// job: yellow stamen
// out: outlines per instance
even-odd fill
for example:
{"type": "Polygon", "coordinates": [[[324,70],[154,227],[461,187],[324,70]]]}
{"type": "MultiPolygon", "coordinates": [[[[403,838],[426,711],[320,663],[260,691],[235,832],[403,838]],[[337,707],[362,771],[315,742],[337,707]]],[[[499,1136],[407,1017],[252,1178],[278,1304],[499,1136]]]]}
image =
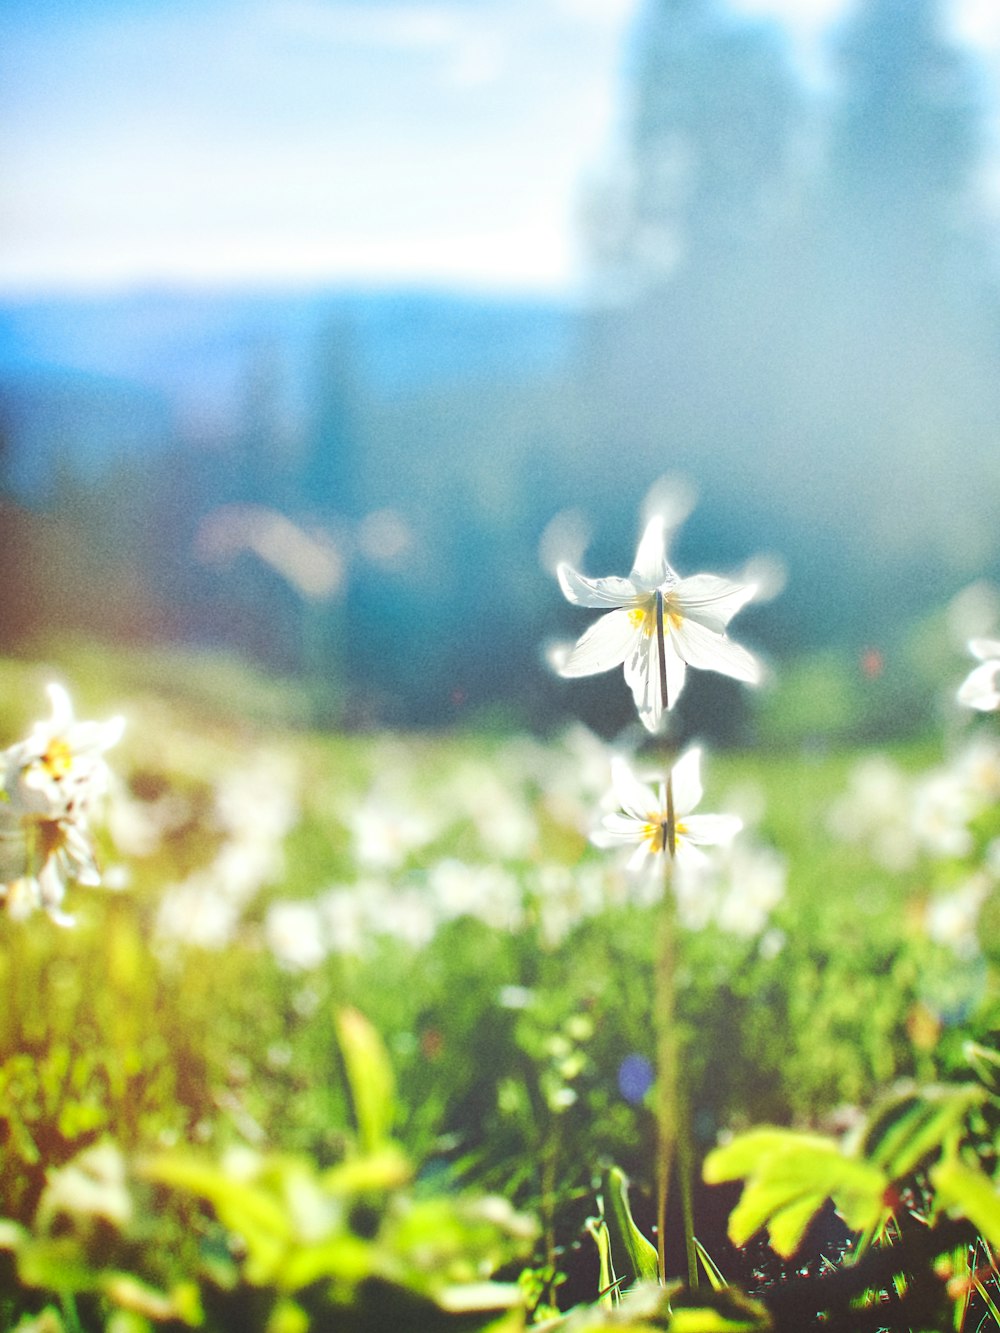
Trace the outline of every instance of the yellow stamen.
{"type": "MultiPolygon", "coordinates": [[[[670,821],[658,812],[649,814],[642,830],[642,839],[650,844],[651,850],[655,853],[667,852],[670,848],[670,821]]],[[[673,840],[675,845],[678,838],[686,834],[686,828],[681,821],[675,821],[673,831],[673,840]]]]}
{"type": "Polygon", "coordinates": [[[71,772],[73,765],[73,752],[67,743],[59,738],[52,738],[40,760],[42,764],[52,778],[58,780],[65,777],[71,772]]]}
{"type": "Polygon", "coordinates": [[[636,606],[627,613],[632,625],[648,636],[655,631],[655,604],[636,606]]]}

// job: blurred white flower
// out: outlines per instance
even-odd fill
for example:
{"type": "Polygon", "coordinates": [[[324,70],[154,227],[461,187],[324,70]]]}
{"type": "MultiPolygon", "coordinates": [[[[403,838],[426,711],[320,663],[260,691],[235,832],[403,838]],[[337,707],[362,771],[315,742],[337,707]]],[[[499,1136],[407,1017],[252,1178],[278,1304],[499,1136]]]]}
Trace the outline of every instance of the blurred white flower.
{"type": "Polygon", "coordinates": [[[375,790],[351,810],[348,817],[353,832],[355,857],[362,868],[372,870],[392,870],[400,868],[411,854],[428,845],[437,835],[438,829],[434,820],[419,808],[405,793],[397,791],[375,790]]]}
{"type": "Polygon", "coordinates": [[[11,746],[2,754],[3,803],[0,807],[0,893],[12,915],[23,916],[39,906],[58,924],[71,924],[72,919],[61,910],[69,881],[94,886],[101,884],[89,822],[97,801],[107,790],[110,776],[103,754],[121,738],[125,721],[119,717],[105,723],[76,722],[68,693],[56,683],[47,687],[52,711],[50,719],[36,724],[26,741],[11,746]]]}
{"type": "Polygon", "coordinates": [[[761,935],[768,925],[772,911],[784,897],[787,879],[787,865],[783,857],[772,848],[751,845],[739,840],[732,847],[721,868],[718,900],[713,916],[720,929],[729,934],[749,938],[761,935]]]}
{"type": "Polygon", "coordinates": [[[432,866],[428,874],[428,883],[443,919],[451,919],[462,916],[473,917],[496,929],[514,929],[521,923],[523,911],[520,887],[516,878],[502,867],[493,865],[470,865],[453,858],[446,858],[432,866]]]}
{"type": "Polygon", "coordinates": [[[366,896],[362,885],[354,889],[346,886],[330,888],[319,900],[319,908],[323,915],[330,951],[339,955],[361,956],[365,953],[370,933],[369,922],[365,906],[366,896]]]}
{"type": "Polygon", "coordinates": [[[324,915],[320,905],[307,901],[278,901],[269,905],[264,922],[264,933],[267,944],[279,965],[288,971],[305,971],[314,969],[322,964],[328,953],[324,915]]]}
{"type": "Polygon", "coordinates": [[[417,889],[405,889],[391,897],[383,906],[383,910],[377,923],[379,933],[390,936],[414,949],[424,948],[433,939],[439,922],[430,895],[417,889]]]}
{"type": "Polygon", "coordinates": [[[918,845],[933,855],[948,858],[960,858],[968,855],[973,847],[973,838],[968,826],[974,812],[974,804],[967,785],[960,774],[949,769],[940,769],[926,774],[917,783],[913,792],[911,817],[913,834],[918,845]]]}
{"type": "Polygon", "coordinates": [[[680,579],[666,559],[666,526],[663,514],[655,514],[647,524],[629,577],[584,578],[566,563],[559,564],[557,575],[564,595],[575,605],[606,611],[567,653],[553,656],[553,664],[562,676],[575,677],[599,673],[624,664],[625,680],[631,688],[641,722],[652,732],[659,730],[664,712],[674,706],[684,684],[686,666],[713,670],[753,684],[761,679],[760,666],[748,651],[731,641],[725,633],[730,618],[754,595],[755,587],[706,574],[680,579]]]}
{"type": "Polygon", "coordinates": [[[465,816],[473,825],[484,851],[489,855],[505,859],[527,859],[537,843],[538,829],[534,814],[517,789],[518,781],[523,782],[523,772],[513,770],[508,757],[503,756],[508,770],[507,781],[500,781],[493,766],[484,762],[467,760],[456,767],[441,791],[442,802],[449,808],[465,816]]]}
{"type": "Polygon", "coordinates": [[[973,655],[980,660],[980,665],[973,669],[958,690],[957,697],[960,703],[981,711],[993,711],[1000,708],[1000,688],[997,683],[1000,672],[1000,640],[988,638],[978,638],[970,641],[968,646],[973,655]]]}
{"type": "Polygon", "coordinates": [[[126,1164],[120,1149],[109,1140],[90,1145],[62,1167],[46,1169],[46,1186],[40,1196],[35,1224],[43,1232],[48,1231],[59,1218],[67,1216],[78,1224],[100,1219],[118,1228],[127,1226],[133,1216],[133,1204],[128,1187],[126,1164]]]}
{"type": "Polygon", "coordinates": [[[966,959],[974,958],[980,950],[976,929],[980,909],[989,889],[989,881],[985,876],[975,875],[955,891],[933,897],[927,907],[925,921],[928,936],[932,941],[950,948],[958,957],[966,959]]]}
{"type": "Polygon", "coordinates": [[[891,871],[901,871],[911,866],[916,859],[917,845],[911,826],[912,781],[884,754],[874,754],[866,757],[854,766],[850,774],[846,792],[831,804],[826,826],[834,836],[847,843],[867,845],[880,864],[891,871]]]}
{"type": "Polygon", "coordinates": [[[630,868],[640,868],[649,858],[662,854],[675,858],[680,866],[692,869],[704,861],[703,845],[727,845],[743,825],[736,815],[692,814],[703,794],[700,772],[701,749],[695,746],[680,757],[657,792],[637,778],[625,760],[619,757],[612,762],[613,791],[621,810],[604,816],[601,829],[591,835],[596,846],[609,847],[621,844],[636,844],[636,849],[629,861],[630,868]]]}
{"type": "Polygon", "coordinates": [[[221,950],[231,943],[238,925],[240,908],[235,901],[220,891],[210,871],[202,871],[167,889],[160,901],[155,924],[155,936],[160,943],[179,943],[209,950],[221,950]]]}

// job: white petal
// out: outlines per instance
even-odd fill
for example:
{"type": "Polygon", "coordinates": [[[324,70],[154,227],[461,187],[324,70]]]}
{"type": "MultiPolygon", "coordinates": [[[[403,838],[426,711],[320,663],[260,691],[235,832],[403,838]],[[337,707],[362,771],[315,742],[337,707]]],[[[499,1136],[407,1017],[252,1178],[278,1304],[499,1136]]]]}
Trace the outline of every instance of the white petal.
{"type": "Polygon", "coordinates": [[[673,766],[671,773],[674,811],[678,818],[686,817],[700,802],[703,792],[700,770],[701,751],[700,747],[693,747],[684,753],[673,766]]]}
{"type": "Polygon", "coordinates": [[[721,633],[735,613],[752,598],[757,589],[755,584],[741,584],[709,574],[700,574],[681,580],[670,593],[670,600],[678,605],[684,616],[695,620],[708,628],[721,633]]]}
{"type": "Polygon", "coordinates": [[[997,685],[997,675],[1000,670],[1000,659],[983,662],[970,673],[957,691],[957,699],[962,704],[983,711],[992,711],[1000,707],[1000,692],[997,685]]]}
{"type": "Polygon", "coordinates": [[[579,574],[564,562],[558,565],[556,572],[561,589],[568,600],[575,605],[591,608],[609,608],[635,605],[641,598],[630,580],[619,577],[589,579],[579,574]]]}
{"type": "Polygon", "coordinates": [[[71,702],[68,694],[64,687],[57,683],[51,682],[46,689],[51,705],[52,715],[48,725],[56,732],[61,732],[72,725],[74,716],[71,702]]]}
{"type": "Polygon", "coordinates": [[[665,652],[668,700],[668,707],[672,709],[681,693],[686,679],[686,667],[683,659],[676,649],[671,636],[667,635],[665,639],[665,652]]]}
{"type": "Polygon", "coordinates": [[[674,577],[666,557],[666,529],[663,514],[656,514],[648,522],[639,544],[630,578],[637,587],[647,591],[652,591],[674,577]]]}
{"type": "Polygon", "coordinates": [[[612,761],[612,784],[615,797],[623,811],[644,825],[660,809],[658,799],[652,788],[639,780],[625,760],[617,755],[612,761]]]}
{"type": "Polygon", "coordinates": [[[645,821],[641,822],[627,815],[619,814],[610,814],[603,817],[602,826],[591,835],[595,845],[610,846],[625,843],[634,843],[642,841],[645,821]]]}
{"type": "Polygon", "coordinates": [[[643,840],[633,853],[627,863],[628,869],[633,872],[641,870],[653,852],[650,844],[647,840],[643,840]]]}
{"type": "Polygon", "coordinates": [[[671,637],[679,653],[689,665],[701,669],[712,670],[752,684],[759,683],[762,674],[759,663],[748,651],[721,634],[716,633],[695,621],[685,618],[679,626],[671,626],[671,637]]]}
{"type": "Polygon", "coordinates": [[[981,660],[986,660],[992,658],[1000,659],[1000,640],[989,638],[978,638],[969,641],[968,648],[973,655],[981,660]]]}
{"type": "Polygon", "coordinates": [[[628,610],[618,609],[601,616],[583,635],[559,667],[559,674],[566,677],[576,677],[599,673],[622,664],[631,650],[637,634],[641,635],[632,622],[628,610]]]}
{"type": "Polygon", "coordinates": [[[624,667],[625,678],[632,691],[639,717],[645,727],[654,734],[660,730],[663,714],[662,688],[659,673],[659,658],[657,637],[640,631],[637,635],[632,651],[625,660],[624,667]]]}
{"type": "Polygon", "coordinates": [[[742,828],[742,821],[737,815],[721,814],[691,815],[683,820],[685,828],[683,838],[695,845],[727,845],[742,828]]]}

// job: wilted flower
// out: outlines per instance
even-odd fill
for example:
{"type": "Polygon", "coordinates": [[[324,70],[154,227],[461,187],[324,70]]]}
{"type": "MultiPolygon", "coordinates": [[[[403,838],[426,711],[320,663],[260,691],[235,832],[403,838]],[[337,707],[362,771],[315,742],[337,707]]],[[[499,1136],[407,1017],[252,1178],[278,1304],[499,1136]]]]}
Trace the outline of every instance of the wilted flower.
{"type": "Polygon", "coordinates": [[[48,686],[52,717],[35,725],[27,740],[10,747],[2,754],[4,803],[0,807],[0,846],[3,854],[0,869],[0,891],[15,915],[23,915],[39,905],[60,925],[72,921],[60,908],[70,879],[93,887],[101,883],[88,821],[97,799],[107,790],[109,775],[103,753],[119,740],[125,724],[120,717],[105,723],[76,722],[68,694],[59,684],[48,686]]]}
{"type": "Polygon", "coordinates": [[[1000,689],[997,684],[1000,671],[1000,640],[986,638],[972,639],[968,646],[973,655],[980,660],[980,664],[971,671],[957,692],[958,702],[981,711],[992,711],[1000,708],[1000,689]]]}
{"type": "Polygon", "coordinates": [[[716,671],[753,684],[760,680],[760,666],[750,653],[727,638],[725,631],[730,619],[753,595],[756,587],[705,574],[680,579],[666,559],[664,518],[657,514],[646,525],[630,576],[587,579],[563,562],[556,571],[565,597],[575,605],[606,610],[565,657],[555,663],[560,675],[574,677],[600,673],[624,663],[625,678],[632,691],[641,721],[650,732],[658,730],[664,711],[673,707],[683,687],[687,665],[716,671]]]}
{"type": "Polygon", "coordinates": [[[624,759],[616,758],[612,765],[613,792],[621,810],[604,816],[601,829],[592,834],[592,841],[598,846],[609,847],[621,844],[637,844],[629,863],[631,868],[641,867],[651,855],[666,854],[686,868],[696,866],[704,860],[703,845],[726,845],[742,827],[742,821],[736,815],[692,814],[703,794],[700,772],[700,747],[686,752],[673,767],[666,780],[660,783],[658,793],[638,779],[624,759]]]}

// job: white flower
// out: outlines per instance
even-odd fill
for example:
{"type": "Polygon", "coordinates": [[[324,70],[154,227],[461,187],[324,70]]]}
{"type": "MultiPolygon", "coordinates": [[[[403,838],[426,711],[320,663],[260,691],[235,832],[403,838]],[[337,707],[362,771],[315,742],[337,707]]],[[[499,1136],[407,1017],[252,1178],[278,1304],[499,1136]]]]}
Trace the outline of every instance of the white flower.
{"type": "Polygon", "coordinates": [[[96,800],[108,789],[109,773],[102,755],[120,738],[125,723],[120,717],[105,723],[75,722],[69,697],[63,688],[54,684],[47,687],[53,713],[48,721],[36,724],[27,740],[8,748],[2,755],[4,804],[0,805],[0,893],[12,914],[20,917],[41,906],[58,924],[72,924],[61,908],[69,880],[94,887],[101,883],[88,821],[96,800]]]}
{"type": "Polygon", "coordinates": [[[1000,708],[1000,688],[997,683],[1000,672],[1000,640],[985,638],[971,640],[968,646],[973,655],[980,660],[980,665],[973,669],[957,692],[958,702],[981,711],[992,711],[1000,708]]]}
{"type": "Polygon", "coordinates": [[[104,723],[75,721],[70,697],[60,685],[52,683],[47,689],[52,709],[51,719],[36,724],[27,740],[11,747],[4,753],[4,787],[11,811],[22,817],[44,821],[79,816],[106,790],[109,774],[102,755],[121,738],[125,721],[119,717],[104,723]]]}
{"type": "Polygon", "coordinates": [[[727,638],[725,631],[731,616],[753,596],[756,588],[704,573],[680,580],[667,561],[665,550],[665,521],[659,514],[647,523],[630,576],[587,579],[563,562],[556,571],[564,595],[575,605],[606,610],[566,656],[554,664],[561,675],[571,677],[595,674],[622,665],[642,722],[650,732],[658,730],[664,711],[673,707],[684,685],[686,666],[713,670],[750,683],[760,681],[760,666],[751,654],[727,638]]]}
{"type": "Polygon", "coordinates": [[[269,905],[264,924],[265,938],[272,953],[280,966],[289,971],[308,971],[320,966],[326,958],[328,951],[322,906],[310,901],[278,901],[269,905]]]}
{"type": "Polygon", "coordinates": [[[700,772],[700,749],[696,747],[686,752],[673,767],[666,781],[660,783],[658,793],[638,779],[624,759],[616,758],[612,765],[613,790],[621,810],[604,816],[601,829],[591,835],[592,841],[602,847],[634,843],[637,847],[629,862],[631,868],[641,867],[649,857],[664,854],[676,859],[682,867],[696,867],[704,860],[703,845],[726,845],[742,827],[742,821],[736,815],[692,814],[703,794],[700,772]]]}

